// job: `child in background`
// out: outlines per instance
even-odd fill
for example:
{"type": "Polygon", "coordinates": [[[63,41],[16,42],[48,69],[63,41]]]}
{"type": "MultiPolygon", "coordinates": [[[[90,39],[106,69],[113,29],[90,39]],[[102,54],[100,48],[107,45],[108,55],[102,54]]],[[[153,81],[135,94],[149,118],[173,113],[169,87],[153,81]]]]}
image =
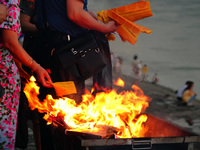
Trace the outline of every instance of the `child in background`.
{"type": "Polygon", "coordinates": [[[148,71],[148,67],[145,63],[142,68],[142,80],[144,81],[148,80],[147,79],[148,73],[147,75],[148,71]]]}

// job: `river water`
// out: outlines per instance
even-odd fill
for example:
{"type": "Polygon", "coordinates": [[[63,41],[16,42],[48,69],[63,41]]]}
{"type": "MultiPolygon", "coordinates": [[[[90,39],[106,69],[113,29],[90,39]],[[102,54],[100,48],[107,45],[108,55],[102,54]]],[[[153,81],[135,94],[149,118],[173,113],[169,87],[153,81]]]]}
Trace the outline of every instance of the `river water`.
{"type": "MultiPolygon", "coordinates": [[[[118,35],[116,40],[110,42],[111,51],[113,51],[115,55],[119,56],[123,58],[122,72],[127,75],[132,75],[132,71],[131,64],[133,59],[133,55],[136,53],[143,64],[147,64],[149,68],[148,74],[149,74],[148,78],[151,79],[154,73],[158,73],[158,76],[160,80],[158,84],[177,90],[178,88],[182,87],[186,80],[190,80],[194,81],[194,90],[197,94],[197,100],[200,96],[200,0],[150,0],[151,9],[154,16],[137,21],[136,23],[151,29],[154,31],[150,34],[141,33],[135,45],[132,45],[127,42],[123,43],[118,35]]],[[[94,12],[113,8],[130,4],[136,2],[136,0],[89,0],[88,8],[94,12]]]]}

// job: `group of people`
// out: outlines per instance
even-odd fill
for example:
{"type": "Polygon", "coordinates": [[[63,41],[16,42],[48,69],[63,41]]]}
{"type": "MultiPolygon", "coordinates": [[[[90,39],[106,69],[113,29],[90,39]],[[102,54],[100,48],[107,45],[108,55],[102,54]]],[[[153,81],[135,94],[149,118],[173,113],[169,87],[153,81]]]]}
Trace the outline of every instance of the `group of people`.
{"type": "MultiPolygon", "coordinates": [[[[133,73],[133,77],[136,81],[140,82],[141,80],[144,81],[148,81],[148,76],[149,66],[146,64],[142,64],[142,61],[137,57],[139,56],[135,55],[133,57],[132,67],[133,73]]],[[[155,84],[159,82],[159,79],[157,73],[155,73],[152,78],[151,81],[154,85],[155,84]]]]}
{"type": "MultiPolygon", "coordinates": [[[[135,84],[139,84],[141,80],[142,81],[148,81],[148,74],[149,68],[147,64],[142,64],[142,61],[137,57],[139,56],[135,54],[133,57],[132,68],[133,73],[133,77],[135,81],[135,84]]],[[[112,68],[116,73],[122,74],[122,70],[123,60],[120,56],[115,56],[114,52],[111,52],[111,56],[112,68]]],[[[159,74],[155,73],[152,78],[151,81],[154,84],[158,83],[159,81],[158,75],[159,74]]]]}
{"type": "Polygon", "coordinates": [[[192,106],[194,104],[192,103],[195,98],[197,94],[193,91],[194,83],[193,81],[186,81],[184,85],[177,91],[177,99],[181,102],[188,106],[192,106]]]}
{"type": "MultiPolygon", "coordinates": [[[[17,126],[18,118],[21,118],[18,114],[19,104],[21,100],[20,94],[23,89],[21,89],[22,84],[19,72],[19,68],[15,65],[20,62],[23,66],[27,68],[28,72],[36,76],[38,83],[41,87],[40,92],[40,97],[41,101],[47,94],[51,93],[53,89],[50,83],[58,81],[57,75],[53,67],[51,66],[53,63],[49,52],[54,47],[58,47],[69,42],[72,39],[90,30],[95,30],[102,33],[111,33],[116,31],[119,26],[113,21],[109,21],[106,25],[98,21],[94,13],[87,9],[87,0],[21,0],[21,5],[19,0],[0,0],[0,84],[4,91],[4,93],[0,101],[0,149],[5,149],[13,150],[16,142],[16,136],[17,126]],[[21,27],[24,34],[24,44],[22,47],[17,39],[21,33],[21,27]]],[[[39,149],[46,150],[62,149],[66,146],[64,141],[59,138],[60,134],[55,130],[46,124],[46,123],[42,118],[44,114],[39,114],[40,128],[40,134],[41,144],[39,149]]],[[[77,94],[72,96],[79,103],[82,94],[84,94],[84,80],[81,81],[76,81],[75,83],[77,90],[77,94]]],[[[105,70],[111,66],[110,53],[108,42],[106,40],[104,47],[105,51],[104,53],[107,60],[108,67],[105,70]]],[[[94,81],[103,84],[102,86],[107,86],[106,82],[107,80],[103,74],[104,70],[97,77],[94,77],[94,81]]],[[[67,146],[70,150],[70,142],[67,146]]],[[[111,74],[109,78],[113,76],[111,74]]]]}

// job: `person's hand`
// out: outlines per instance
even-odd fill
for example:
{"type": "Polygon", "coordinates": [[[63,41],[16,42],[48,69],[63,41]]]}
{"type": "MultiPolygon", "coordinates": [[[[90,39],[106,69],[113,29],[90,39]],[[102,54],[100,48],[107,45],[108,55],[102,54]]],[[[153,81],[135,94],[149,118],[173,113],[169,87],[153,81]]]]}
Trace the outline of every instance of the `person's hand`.
{"type": "Polygon", "coordinates": [[[8,15],[8,10],[6,6],[2,4],[0,4],[0,24],[4,22],[6,19],[8,15]]]}
{"type": "Polygon", "coordinates": [[[33,71],[36,73],[37,77],[37,81],[39,82],[45,87],[51,88],[53,86],[49,83],[52,83],[51,79],[47,71],[38,64],[37,63],[37,68],[33,71]]]}
{"type": "Polygon", "coordinates": [[[120,25],[118,24],[114,21],[109,21],[106,25],[105,23],[105,28],[104,33],[112,33],[116,31],[118,30],[116,29],[118,29],[120,25]]]}

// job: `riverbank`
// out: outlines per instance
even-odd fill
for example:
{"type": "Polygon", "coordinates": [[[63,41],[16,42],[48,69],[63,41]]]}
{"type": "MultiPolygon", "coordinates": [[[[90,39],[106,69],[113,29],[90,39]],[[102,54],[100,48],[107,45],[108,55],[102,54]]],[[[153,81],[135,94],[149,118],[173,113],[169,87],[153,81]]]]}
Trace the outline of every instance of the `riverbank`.
{"type": "MultiPolygon", "coordinates": [[[[200,135],[200,101],[196,100],[193,102],[194,106],[186,106],[182,105],[176,100],[176,96],[175,91],[169,88],[155,84],[153,84],[149,82],[141,81],[138,85],[143,91],[145,95],[153,99],[149,102],[149,106],[146,110],[145,113],[151,114],[155,116],[163,119],[182,128],[186,130],[197,134],[200,135]]],[[[135,82],[133,78],[129,76],[117,74],[118,73],[113,72],[113,80],[115,81],[120,77],[125,82],[125,86],[124,89],[126,90],[130,90],[132,86],[135,82]]],[[[29,141],[28,145],[27,150],[36,150],[35,146],[32,129],[32,125],[30,121],[29,124],[29,141]]],[[[91,87],[92,81],[90,78],[86,83],[87,87],[91,87]]],[[[194,150],[199,150],[200,148],[200,143],[196,143],[195,146],[194,150]]],[[[21,149],[16,149],[19,150],[21,149]]]]}

